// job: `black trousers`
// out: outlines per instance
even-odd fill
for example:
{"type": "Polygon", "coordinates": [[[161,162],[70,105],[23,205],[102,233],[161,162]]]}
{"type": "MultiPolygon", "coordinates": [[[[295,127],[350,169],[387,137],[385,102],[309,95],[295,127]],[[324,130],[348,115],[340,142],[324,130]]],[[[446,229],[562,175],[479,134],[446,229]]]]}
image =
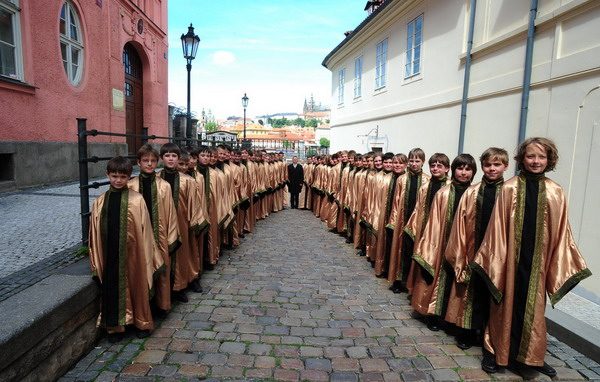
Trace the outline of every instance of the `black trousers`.
{"type": "Polygon", "coordinates": [[[290,204],[292,209],[296,209],[298,208],[299,200],[299,191],[298,193],[294,193],[290,192],[290,204]]]}

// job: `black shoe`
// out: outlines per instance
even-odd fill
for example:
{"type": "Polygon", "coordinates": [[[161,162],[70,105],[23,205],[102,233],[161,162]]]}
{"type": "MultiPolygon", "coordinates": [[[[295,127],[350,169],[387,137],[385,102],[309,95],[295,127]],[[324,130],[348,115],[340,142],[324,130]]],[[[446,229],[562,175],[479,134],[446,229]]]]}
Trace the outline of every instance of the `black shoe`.
{"type": "Polygon", "coordinates": [[[365,253],[360,249],[359,248],[356,252],[356,255],[359,256],[365,256],[365,253]]]}
{"type": "Polygon", "coordinates": [[[155,309],[155,314],[157,318],[164,319],[168,316],[168,311],[158,308],[155,309]]]}
{"type": "Polygon", "coordinates": [[[150,331],[137,329],[136,332],[136,334],[137,338],[141,339],[149,337],[151,334],[151,332],[150,331]]]}
{"type": "Polygon", "coordinates": [[[116,332],[118,333],[109,333],[107,336],[108,341],[111,343],[117,343],[121,341],[124,337],[124,333],[120,332],[116,332]]]}
{"type": "Polygon", "coordinates": [[[183,291],[174,291],[172,294],[172,299],[183,303],[187,303],[189,300],[185,292],[183,291]]]}
{"type": "Polygon", "coordinates": [[[429,330],[436,332],[441,330],[441,323],[437,316],[431,316],[427,318],[427,326],[429,330]]]}
{"type": "Polygon", "coordinates": [[[544,362],[543,366],[533,366],[532,368],[540,373],[544,374],[550,377],[551,378],[555,377],[557,374],[556,370],[545,362],[544,362]]]}
{"type": "Polygon", "coordinates": [[[481,362],[481,366],[482,370],[489,374],[497,373],[498,369],[498,365],[496,364],[494,356],[484,351],[484,354],[481,362]]]}
{"type": "Polygon", "coordinates": [[[245,236],[243,233],[238,235],[240,239],[241,237],[241,239],[245,238],[245,236]]]}
{"type": "Polygon", "coordinates": [[[461,334],[457,336],[456,341],[456,346],[463,350],[465,350],[471,348],[473,344],[473,341],[470,335],[466,334],[461,334]]]}
{"type": "Polygon", "coordinates": [[[346,237],[346,238],[345,242],[349,244],[349,243],[353,243],[353,239],[350,237],[346,237]]]}
{"type": "Polygon", "coordinates": [[[200,283],[200,279],[194,279],[190,284],[190,289],[195,293],[202,293],[203,291],[203,289],[200,283]]]}

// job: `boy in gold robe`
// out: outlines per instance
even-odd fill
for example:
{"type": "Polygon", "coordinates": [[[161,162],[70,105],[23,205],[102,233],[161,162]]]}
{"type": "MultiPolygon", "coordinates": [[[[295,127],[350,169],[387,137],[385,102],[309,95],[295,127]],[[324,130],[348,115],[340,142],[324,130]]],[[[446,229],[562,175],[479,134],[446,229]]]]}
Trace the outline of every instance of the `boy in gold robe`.
{"type": "Polygon", "coordinates": [[[491,298],[483,281],[477,274],[471,274],[468,264],[472,261],[480,245],[487,228],[497,195],[504,182],[502,176],[508,165],[508,153],[503,149],[492,147],[483,152],[480,158],[480,162],[484,175],[481,182],[471,186],[466,190],[457,208],[455,219],[448,241],[445,253],[445,258],[449,265],[454,271],[456,281],[452,288],[445,320],[456,325],[460,330],[457,336],[457,346],[462,349],[466,349],[479,342],[477,338],[482,338],[489,314],[489,303],[491,298]]]}
{"type": "MultiPolygon", "coordinates": [[[[567,202],[562,188],[544,175],[554,169],[558,159],[558,151],[552,140],[536,137],[525,140],[519,147],[515,157],[520,173],[504,183],[496,202],[486,234],[471,266],[484,280],[495,302],[491,306],[490,316],[484,339],[485,349],[494,355],[496,364],[505,366],[512,362],[517,368],[527,365],[548,376],[555,376],[557,372],[544,361],[547,345],[547,334],[545,322],[546,295],[547,293],[553,306],[580,281],[591,275],[574,241],[568,219],[567,202]]],[[[481,369],[491,373],[496,371],[497,367],[484,357],[481,369]]]]}
{"type": "Polygon", "coordinates": [[[158,248],[162,255],[166,271],[160,274],[155,283],[155,302],[161,316],[165,316],[171,308],[171,258],[176,256],[176,251],[181,246],[176,209],[172,197],[171,185],[156,175],[155,170],[158,164],[159,154],[150,144],[145,144],[137,151],[137,161],[140,168],[140,176],[129,180],[128,185],[129,189],[140,193],[143,197],[151,219],[153,235],[158,248]]]}
{"type": "MultiPolygon", "coordinates": [[[[419,190],[414,210],[404,228],[404,231],[415,246],[419,242],[429,218],[432,202],[437,192],[443,187],[450,183],[447,173],[450,168],[449,158],[444,153],[435,153],[429,158],[428,163],[430,169],[431,175],[430,181],[422,186],[419,190]]],[[[410,270],[407,279],[406,285],[409,295],[412,293],[412,289],[417,280],[421,278],[421,272],[420,267],[416,265],[415,261],[411,261],[410,270]]],[[[411,251],[410,255],[412,260],[413,253],[411,251]]]]}
{"type": "Polygon", "coordinates": [[[178,171],[179,158],[181,153],[180,147],[173,143],[165,143],[160,150],[160,156],[165,168],[158,175],[171,185],[172,196],[176,210],[181,241],[181,245],[172,261],[171,268],[172,298],[181,302],[189,302],[185,290],[190,285],[195,292],[202,292],[198,280],[200,268],[199,267],[198,250],[195,243],[198,237],[206,227],[208,223],[201,206],[200,195],[194,179],[187,175],[178,171]]]}
{"type": "Polygon", "coordinates": [[[155,273],[164,266],[164,260],[156,245],[149,213],[142,195],[127,188],[127,183],[132,172],[132,166],[129,160],[120,156],[112,159],[107,163],[106,172],[110,182],[110,189],[95,200],[91,209],[89,236],[89,256],[92,275],[99,282],[102,295],[101,313],[98,324],[107,330],[110,341],[116,341],[121,337],[126,325],[133,325],[137,328],[139,337],[146,337],[154,327],[149,301],[155,273]]]}
{"type": "Polygon", "coordinates": [[[425,159],[425,154],[423,150],[419,148],[414,148],[409,152],[408,159],[408,171],[397,179],[393,204],[388,223],[387,228],[393,231],[388,272],[388,280],[391,284],[390,288],[394,293],[407,292],[406,286],[412,260],[413,244],[413,240],[404,232],[404,228],[416,206],[418,192],[422,186],[426,186],[429,181],[429,175],[423,173],[422,169],[425,159]]]}

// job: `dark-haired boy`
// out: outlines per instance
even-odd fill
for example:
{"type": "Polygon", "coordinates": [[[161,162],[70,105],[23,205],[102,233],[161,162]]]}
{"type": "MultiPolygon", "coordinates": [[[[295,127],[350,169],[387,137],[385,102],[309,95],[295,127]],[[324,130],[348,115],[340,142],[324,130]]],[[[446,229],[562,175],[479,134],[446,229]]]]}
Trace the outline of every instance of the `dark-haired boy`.
{"type": "Polygon", "coordinates": [[[168,182],[171,186],[173,200],[176,208],[179,228],[182,243],[176,254],[172,259],[171,271],[172,275],[172,297],[181,302],[187,302],[188,300],[185,290],[190,285],[195,292],[200,292],[201,288],[198,282],[200,267],[200,260],[196,244],[197,238],[208,224],[204,212],[201,207],[200,195],[194,179],[187,175],[179,172],[177,169],[181,152],[180,148],[175,143],[165,143],[160,150],[160,156],[165,168],[159,173],[160,177],[168,182]]]}
{"type": "Polygon", "coordinates": [[[110,189],[98,197],[93,204],[90,217],[89,242],[89,258],[93,276],[98,279],[102,293],[102,303],[99,325],[105,328],[113,340],[125,331],[125,325],[133,325],[137,328],[139,337],[145,337],[154,327],[149,301],[154,275],[164,264],[163,258],[156,245],[153,235],[152,226],[146,204],[142,195],[127,188],[127,184],[132,171],[132,166],[129,160],[120,156],[112,159],[107,163],[106,173],[110,182],[110,189]]]}
{"type": "Polygon", "coordinates": [[[452,270],[445,261],[444,255],[448,238],[454,219],[454,215],[461,197],[469,186],[477,170],[475,159],[469,154],[460,154],[453,161],[451,165],[452,175],[452,182],[441,189],[435,196],[431,205],[429,218],[425,226],[421,237],[415,247],[413,258],[419,266],[421,277],[416,279],[412,292],[411,305],[419,314],[427,316],[428,328],[434,331],[439,329],[446,314],[451,289],[454,283],[454,275],[452,270]]]}
{"type": "Polygon", "coordinates": [[[140,171],[140,176],[130,179],[128,183],[129,189],[140,193],[143,197],[150,216],[154,238],[163,258],[166,268],[166,272],[161,273],[155,283],[155,304],[162,316],[171,309],[171,280],[170,271],[171,257],[180,246],[178,222],[176,209],[172,197],[171,185],[156,175],[155,170],[158,164],[159,154],[150,144],[145,144],[137,151],[137,160],[140,171]]]}

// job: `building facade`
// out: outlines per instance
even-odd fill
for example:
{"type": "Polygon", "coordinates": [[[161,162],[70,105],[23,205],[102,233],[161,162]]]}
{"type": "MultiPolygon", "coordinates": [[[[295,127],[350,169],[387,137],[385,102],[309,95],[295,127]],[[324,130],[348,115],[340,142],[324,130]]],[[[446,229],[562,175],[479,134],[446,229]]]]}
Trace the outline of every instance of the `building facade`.
{"type": "MultiPolygon", "coordinates": [[[[451,157],[462,151],[478,156],[486,148],[492,146],[504,147],[512,154],[521,137],[544,136],[553,139],[559,147],[561,158],[555,172],[549,175],[563,186],[569,197],[570,217],[575,237],[593,273],[600,274],[600,259],[594,255],[600,248],[600,238],[595,233],[594,217],[600,214],[600,200],[593,193],[600,185],[600,179],[592,168],[600,157],[600,2],[593,0],[539,0],[533,21],[535,28],[529,28],[531,2],[522,0],[389,0],[382,3],[326,57],[322,64],[332,72],[331,150],[350,149],[365,152],[375,149],[405,153],[413,147],[422,147],[427,153],[444,152],[451,157]],[[530,79],[527,83],[526,50],[529,30],[533,48],[530,79]],[[467,59],[471,14],[474,20],[471,56],[467,59]],[[530,88],[528,103],[521,103],[526,83],[530,88]],[[465,68],[470,60],[469,81],[465,82],[465,68]]],[[[581,290],[600,302],[600,278],[592,277],[583,282],[581,290]]],[[[515,173],[512,162],[508,173],[515,173]]]]}
{"type": "MultiPolygon", "coordinates": [[[[0,172],[0,187],[21,187],[75,179],[77,175],[77,118],[86,118],[88,128],[117,133],[141,134],[143,128],[156,135],[168,135],[167,76],[167,0],[0,0],[0,172]]],[[[90,153],[105,156],[134,153],[141,144],[141,138],[91,137],[90,153]]],[[[105,164],[91,165],[92,174],[100,175],[105,164]]]]}

